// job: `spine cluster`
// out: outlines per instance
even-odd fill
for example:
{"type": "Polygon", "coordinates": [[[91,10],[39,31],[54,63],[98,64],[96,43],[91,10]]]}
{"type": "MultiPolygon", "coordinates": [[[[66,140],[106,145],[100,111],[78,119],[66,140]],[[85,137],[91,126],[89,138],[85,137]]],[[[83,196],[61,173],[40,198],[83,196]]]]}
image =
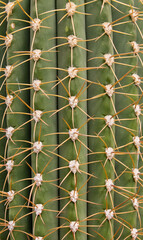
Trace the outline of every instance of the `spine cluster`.
{"type": "Polygon", "coordinates": [[[10,239],[17,240],[32,239],[36,240],[59,239],[87,240],[95,238],[104,240],[119,239],[142,239],[143,233],[143,197],[142,116],[142,97],[143,59],[142,55],[143,41],[143,29],[142,24],[143,4],[141,0],[118,1],[114,0],[30,0],[17,0],[13,1],[1,0],[0,6],[0,125],[0,240],[6,240],[10,239]]]}

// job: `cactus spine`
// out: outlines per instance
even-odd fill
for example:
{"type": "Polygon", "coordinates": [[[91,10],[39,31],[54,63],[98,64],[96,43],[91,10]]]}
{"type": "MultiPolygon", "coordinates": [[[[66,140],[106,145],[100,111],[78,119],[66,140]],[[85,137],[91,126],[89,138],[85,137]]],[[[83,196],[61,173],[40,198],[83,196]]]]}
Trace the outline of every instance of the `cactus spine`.
{"type": "Polygon", "coordinates": [[[142,239],[142,187],[142,65],[142,45],[143,35],[142,18],[143,4],[142,0],[133,1],[99,0],[57,0],[53,1],[35,0],[24,0],[8,1],[1,0],[0,5],[1,20],[0,51],[1,66],[0,71],[0,120],[1,124],[0,135],[0,239],[4,240],[33,239],[37,240],[50,239],[90,239],[95,238],[108,240],[113,239],[142,239]]]}

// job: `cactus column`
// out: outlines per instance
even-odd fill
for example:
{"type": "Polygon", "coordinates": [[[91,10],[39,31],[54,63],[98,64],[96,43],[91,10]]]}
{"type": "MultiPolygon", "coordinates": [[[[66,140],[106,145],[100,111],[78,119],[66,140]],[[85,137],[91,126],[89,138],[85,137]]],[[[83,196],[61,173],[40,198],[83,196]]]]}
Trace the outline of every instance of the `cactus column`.
{"type": "MultiPolygon", "coordinates": [[[[25,56],[12,58],[14,51],[27,51],[29,48],[29,31],[22,31],[14,32],[27,26],[26,22],[16,21],[12,19],[22,19],[27,20],[24,13],[19,10],[19,6],[16,4],[8,21],[8,30],[7,30],[9,34],[13,34],[13,39],[10,46],[8,50],[8,55],[7,53],[8,61],[7,59],[8,66],[14,66],[13,70],[11,74],[7,80],[8,87],[8,91],[10,94],[18,89],[22,86],[17,83],[29,83],[29,63],[22,64],[16,67],[21,61],[24,61],[28,58],[25,56]],[[16,85],[11,85],[11,83],[16,83],[16,85]],[[23,41],[20,40],[23,39],[23,41]]],[[[9,138],[8,145],[8,149],[7,156],[10,157],[12,156],[22,148],[28,147],[27,143],[23,141],[29,141],[29,136],[30,128],[27,124],[23,129],[18,127],[28,120],[30,118],[26,115],[19,114],[17,118],[16,112],[26,113],[27,109],[23,103],[13,94],[14,98],[12,104],[13,115],[8,109],[7,120],[7,129],[10,127],[14,128],[11,139],[15,142],[12,142],[9,138]]],[[[30,174],[30,170],[25,161],[19,166],[13,168],[10,175],[9,190],[13,190],[17,192],[28,186],[30,183],[29,181],[14,183],[17,181],[25,178],[29,178],[30,174]]],[[[20,214],[17,215],[21,207],[17,208],[11,208],[9,211],[9,221],[15,221],[22,216],[23,216],[29,212],[25,207],[21,210],[20,214]]],[[[23,228],[17,228],[17,230],[22,230],[26,232],[30,231],[31,227],[31,220],[29,216],[27,219],[23,218],[19,221],[15,223],[15,226],[22,225],[26,226],[23,228]]],[[[17,193],[13,200],[10,204],[11,207],[20,205],[20,206],[25,204],[25,199],[17,193]]],[[[20,97],[29,104],[29,91],[24,92],[22,91],[18,93],[20,97]]],[[[27,155],[24,153],[19,156],[15,156],[13,159],[14,161],[14,165],[18,165],[22,159],[27,155]]],[[[13,237],[23,239],[26,237],[22,234],[24,233],[17,232],[13,232],[13,237]]],[[[29,12],[29,1],[25,0],[22,4],[26,12],[29,12]]],[[[28,198],[29,189],[21,193],[28,198]]],[[[30,163],[30,159],[26,160],[30,163]]]]}
{"type": "MultiPolygon", "coordinates": [[[[45,150],[51,151],[54,149],[57,143],[56,135],[51,136],[45,136],[46,133],[49,134],[57,131],[57,123],[56,116],[50,117],[51,113],[50,111],[56,109],[56,98],[51,96],[52,95],[56,94],[56,89],[51,90],[54,85],[52,81],[56,80],[56,70],[50,70],[42,68],[48,67],[49,68],[56,64],[56,56],[55,52],[48,52],[48,50],[54,46],[55,42],[54,40],[50,41],[49,39],[54,38],[56,33],[55,20],[55,14],[50,14],[45,17],[39,15],[45,11],[45,10],[49,11],[55,9],[55,5],[54,1],[50,1],[38,0],[36,6],[36,1],[32,0],[31,3],[31,16],[34,20],[35,25],[37,23],[36,18],[41,20],[38,31],[34,31],[33,32],[34,28],[31,29],[31,51],[42,51],[41,58],[37,62],[31,61],[31,84],[39,80],[41,82],[40,86],[41,90],[37,91],[31,90],[31,108],[35,111],[41,111],[41,116],[37,123],[33,121],[32,124],[31,141],[35,143],[39,141],[43,144],[43,149],[42,149],[45,154],[39,152],[37,161],[35,152],[32,156],[32,166],[36,174],[39,173],[43,172],[42,174],[43,181],[50,181],[54,180],[55,185],[57,182],[57,171],[47,174],[52,170],[58,168],[57,159],[56,155],[50,154],[45,150]],[[33,133],[35,130],[35,140],[33,137],[33,133]],[[46,166],[49,161],[51,161],[47,167],[46,166]],[[38,165],[36,167],[36,160],[38,165]],[[45,167],[47,168],[42,172],[45,167]],[[48,147],[49,144],[52,147],[48,147]]],[[[56,214],[51,211],[46,211],[46,209],[49,209],[57,211],[58,209],[58,202],[51,199],[56,199],[58,192],[56,188],[47,182],[43,182],[37,190],[36,194],[35,201],[33,200],[35,204],[43,204],[44,209],[40,216],[37,216],[37,220],[36,222],[34,236],[39,236],[44,237],[50,229],[56,228],[58,223],[58,219],[56,218],[56,214]],[[43,221],[40,220],[42,216],[43,221]],[[46,206],[44,204],[47,202],[46,206]]],[[[56,231],[52,236],[56,239],[58,232],[56,231]]],[[[36,214],[34,214],[33,219],[33,225],[35,220],[36,214]]]]}
{"type": "MultiPolygon", "coordinates": [[[[59,48],[58,59],[58,68],[62,68],[69,72],[58,71],[58,76],[61,80],[68,75],[70,76],[63,81],[68,93],[66,92],[61,84],[58,85],[58,94],[67,98],[72,97],[77,97],[78,105],[83,111],[87,112],[86,106],[86,102],[80,102],[80,100],[87,98],[87,94],[85,90],[78,99],[78,94],[84,82],[80,77],[87,79],[86,78],[86,71],[81,71],[73,72],[77,69],[82,69],[86,67],[86,51],[76,46],[72,47],[69,42],[67,45],[59,48]],[[73,57],[70,57],[72,53],[73,57]]],[[[87,141],[86,136],[80,136],[80,134],[87,135],[87,123],[86,125],[87,118],[85,114],[76,106],[75,108],[71,105],[64,109],[59,112],[59,132],[67,132],[67,135],[59,135],[59,144],[66,140],[71,135],[68,135],[69,131],[75,131],[79,129],[79,136],[77,137],[83,144],[87,145],[87,141]],[[64,119],[68,124],[69,125],[64,124],[64,119]],[[80,127],[84,124],[85,124],[81,129],[80,127]]],[[[74,37],[80,39],[85,39],[85,16],[77,13],[70,14],[70,3],[64,0],[60,1],[57,1],[57,8],[66,10],[62,12],[58,12],[58,22],[65,14],[67,15],[58,25],[58,37],[66,38],[67,42],[69,37],[74,37]]],[[[71,137],[66,143],[59,147],[59,154],[63,157],[70,161],[76,160],[80,163],[87,163],[87,151],[85,147],[76,140],[71,137]],[[79,157],[77,156],[79,152],[79,157]]],[[[86,203],[79,200],[78,199],[76,203],[70,202],[61,215],[69,220],[68,226],[71,221],[80,221],[86,217],[86,203]],[[76,214],[75,203],[77,210],[77,216],[76,214]]],[[[73,190],[78,190],[85,183],[87,178],[86,174],[76,172],[74,175],[72,171],[70,174],[61,186],[67,190],[71,192],[73,190]],[[74,178],[76,178],[77,184],[75,183],[74,178]]],[[[64,99],[59,97],[58,104],[59,109],[70,103],[64,99]]],[[[63,179],[68,173],[72,169],[60,170],[60,178],[63,179]]],[[[60,239],[71,229],[62,228],[60,232],[60,239]]],[[[82,232],[77,231],[76,236],[78,238],[86,239],[86,235],[81,233],[82,232]]],[[[81,198],[86,199],[86,184],[79,193],[80,194],[85,193],[81,198]]],[[[60,207],[61,210],[70,199],[66,200],[61,200],[60,207]]],[[[60,157],[59,162],[60,167],[67,165],[68,163],[64,162],[60,157]]],[[[61,188],[60,193],[60,197],[67,197],[67,192],[64,192],[61,188]]],[[[84,1],[80,1],[81,6],[78,10],[84,13],[84,7],[83,5],[84,1]]],[[[60,39],[56,42],[59,44],[63,43],[63,39],[60,39]]],[[[86,47],[84,42],[78,43],[82,47],[86,47]]],[[[72,233],[69,233],[68,238],[73,239],[72,233]]],[[[60,226],[66,221],[64,220],[60,220],[60,226]]],[[[78,228],[86,232],[86,227],[78,228]]],[[[87,171],[85,166],[81,167],[82,170],[87,171]]],[[[79,1],[74,1],[74,4],[79,4],[79,1]]],[[[86,225],[86,221],[82,224],[86,225]]],[[[73,6],[71,2],[71,9],[73,6]]],[[[71,228],[72,232],[74,230],[71,228]]],[[[86,88],[86,81],[85,86],[86,88]]],[[[80,171],[80,164],[79,169],[80,171]]]]}
{"type": "MultiPolygon", "coordinates": [[[[88,91],[88,100],[96,95],[97,99],[88,101],[88,107],[89,115],[94,115],[95,119],[94,121],[89,122],[89,134],[98,133],[102,132],[98,135],[102,138],[89,139],[89,148],[91,148],[95,154],[89,156],[89,161],[97,161],[101,160],[103,164],[89,164],[89,172],[93,174],[97,177],[97,180],[93,179],[88,186],[89,186],[88,200],[96,202],[102,205],[88,205],[88,212],[89,216],[94,213],[103,212],[103,214],[97,215],[98,221],[94,221],[97,225],[101,223],[105,218],[104,210],[107,208],[109,209],[113,208],[110,197],[106,197],[107,189],[104,187],[98,188],[89,188],[92,186],[105,185],[106,176],[102,165],[106,163],[105,168],[109,179],[114,179],[114,159],[106,160],[108,158],[107,153],[105,154],[106,149],[110,148],[113,150],[115,145],[113,137],[114,131],[114,126],[110,128],[107,126],[104,118],[110,115],[110,116],[114,115],[114,111],[111,100],[114,102],[114,95],[110,97],[106,92],[105,86],[111,86],[108,84],[114,84],[115,78],[109,65],[105,64],[103,69],[96,70],[96,74],[94,70],[88,72],[88,78],[96,84],[92,84],[88,91]]],[[[87,17],[86,21],[87,31],[87,39],[91,39],[96,38],[103,34],[104,30],[102,26],[96,26],[90,27],[90,25],[95,24],[111,23],[112,21],[111,8],[109,4],[105,5],[101,13],[102,1],[98,1],[90,5],[87,6],[85,11],[93,15],[87,17]]],[[[92,53],[88,52],[88,59],[96,57],[96,58],[88,62],[89,67],[97,66],[101,66],[105,61],[105,54],[109,54],[113,55],[113,46],[110,40],[108,34],[106,34],[98,40],[93,41],[89,41],[87,44],[88,49],[92,49],[92,53]]],[[[104,223],[104,227],[99,228],[99,232],[107,239],[111,239],[112,234],[108,220],[104,223]]],[[[88,230],[92,235],[93,231],[88,230]]],[[[110,38],[113,39],[112,32],[110,38]]],[[[112,67],[114,70],[114,63],[112,67]]],[[[112,196],[113,199],[113,193],[112,196]]],[[[113,229],[113,223],[112,226],[113,229]]]]}

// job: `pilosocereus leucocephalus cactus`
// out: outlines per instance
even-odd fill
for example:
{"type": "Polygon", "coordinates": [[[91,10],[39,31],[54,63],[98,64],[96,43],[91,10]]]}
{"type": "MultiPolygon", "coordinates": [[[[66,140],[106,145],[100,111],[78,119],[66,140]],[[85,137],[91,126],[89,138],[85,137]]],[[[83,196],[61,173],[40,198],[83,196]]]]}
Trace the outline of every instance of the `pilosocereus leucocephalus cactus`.
{"type": "Polygon", "coordinates": [[[143,51],[143,0],[47,0],[17,0],[13,1],[1,0],[0,5],[0,143],[0,240],[6,240],[11,239],[15,240],[36,239],[34,240],[61,239],[85,240],[90,239],[143,239],[143,182],[142,129],[142,107],[143,51]]]}

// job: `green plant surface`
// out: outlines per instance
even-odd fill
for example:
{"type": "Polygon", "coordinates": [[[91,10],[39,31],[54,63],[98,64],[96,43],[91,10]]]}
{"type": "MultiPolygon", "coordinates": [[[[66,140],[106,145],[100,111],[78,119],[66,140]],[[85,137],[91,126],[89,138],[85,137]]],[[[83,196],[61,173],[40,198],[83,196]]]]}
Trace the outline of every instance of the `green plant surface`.
{"type": "MultiPolygon", "coordinates": [[[[114,100],[114,94],[111,98],[106,94],[104,86],[115,83],[115,78],[110,67],[104,64],[104,69],[99,69],[95,72],[94,70],[88,72],[88,79],[89,79],[96,84],[92,84],[88,89],[88,99],[96,97],[95,99],[88,101],[88,107],[89,115],[92,116],[94,115],[95,120],[89,122],[88,134],[95,134],[99,136],[99,138],[89,139],[89,147],[94,152],[89,155],[89,162],[96,161],[101,161],[101,163],[93,164],[89,164],[89,172],[97,177],[97,179],[93,179],[89,183],[89,187],[88,200],[96,202],[101,205],[88,205],[88,212],[89,216],[96,212],[98,216],[92,217],[100,221],[94,220],[97,225],[101,223],[105,218],[104,210],[114,208],[113,204],[110,202],[113,201],[113,194],[107,196],[107,189],[104,187],[95,187],[99,185],[105,185],[105,181],[108,176],[108,179],[114,179],[115,172],[114,168],[114,159],[108,161],[105,153],[105,149],[110,147],[114,149],[116,146],[113,138],[114,134],[114,126],[110,129],[105,122],[104,117],[108,115],[114,115],[115,113],[113,108],[114,100]],[[99,212],[103,212],[102,213],[98,215],[99,212]]],[[[100,14],[102,3],[101,1],[97,1],[92,5],[87,5],[86,11],[91,14],[87,20],[87,38],[90,39],[96,38],[102,35],[105,31],[100,27],[96,26],[92,26],[91,27],[92,23],[97,24],[101,24],[105,22],[112,22],[111,12],[111,8],[109,4],[105,5],[101,14],[100,14]],[[94,13],[94,9],[98,9],[95,15],[94,13]]],[[[108,36],[105,34],[101,39],[87,42],[88,49],[92,49],[93,52],[88,52],[88,67],[100,66],[105,63],[104,55],[109,53],[113,56],[113,46],[108,36]],[[92,60],[93,57],[97,57],[92,60]]],[[[111,226],[107,220],[98,232],[107,239],[111,239],[113,233],[109,230],[111,226]]],[[[88,231],[92,234],[92,229],[88,231]]],[[[112,68],[114,72],[114,65],[112,68]]],[[[113,39],[112,33],[111,38],[113,39]]]]}
{"type": "MultiPolygon", "coordinates": [[[[3,116],[6,108],[6,106],[4,102],[6,100],[2,98],[6,95],[6,90],[4,87],[1,91],[0,95],[0,122],[2,123],[3,116]]],[[[3,167],[1,170],[1,174],[0,189],[2,192],[4,182],[7,174],[6,175],[6,171],[2,171],[5,169],[3,167]]],[[[1,142],[0,152],[0,156],[2,156],[4,155],[5,143],[5,139],[2,139],[1,142]]],[[[0,218],[4,218],[5,210],[4,204],[0,204],[0,218]]],[[[4,36],[6,35],[6,23],[4,23],[1,27],[1,35],[4,36]]],[[[1,60],[5,51],[4,47],[0,52],[0,58],[1,60]]],[[[6,234],[2,234],[1,237],[2,240],[6,238],[6,234]]],[[[0,202],[3,201],[3,194],[0,194],[0,202]]],[[[4,122],[3,127],[6,128],[6,119],[4,119],[4,122]]],[[[1,164],[3,164],[3,158],[1,158],[0,163],[1,164]]],[[[6,60],[4,60],[3,65],[1,67],[5,65],[6,64],[6,60]]],[[[0,132],[0,139],[3,135],[2,132],[1,134],[0,132]]],[[[5,191],[6,193],[7,191],[7,186],[6,184],[5,191]]],[[[1,40],[0,44],[3,44],[2,38],[1,40]]],[[[4,79],[4,77],[0,79],[3,81],[4,79]]],[[[0,12],[2,12],[2,9],[0,9],[0,12]]],[[[3,73],[0,73],[0,77],[2,74],[3,73]]],[[[7,1],[3,1],[6,3],[7,3],[7,1]]],[[[0,228],[1,231],[3,229],[1,228],[0,228]]]]}
{"type": "MultiPolygon", "coordinates": [[[[125,24],[124,31],[131,34],[131,36],[122,36],[118,34],[114,33],[114,41],[117,46],[118,40],[122,43],[118,47],[118,51],[123,53],[123,52],[127,53],[132,52],[132,47],[130,43],[133,41],[136,41],[136,34],[137,30],[134,23],[132,23],[130,15],[123,20],[126,21],[130,21],[129,24],[125,24]]],[[[136,149],[136,147],[132,144],[124,147],[119,151],[123,153],[123,155],[119,155],[119,160],[127,165],[131,169],[134,167],[138,167],[136,149]],[[126,152],[135,152],[135,154],[126,156],[126,152]],[[134,161],[134,166],[132,165],[134,161]]],[[[138,125],[137,121],[136,116],[133,109],[133,105],[132,105],[124,111],[119,114],[119,119],[125,119],[128,115],[132,120],[128,122],[124,120],[124,126],[134,130],[138,131],[138,125]]],[[[118,64],[115,68],[117,76],[119,79],[123,76],[129,71],[131,72],[124,78],[121,83],[123,87],[129,84],[133,81],[132,74],[136,72],[136,68],[132,70],[130,66],[125,66],[122,71],[122,73],[120,69],[118,64]]],[[[138,99],[136,96],[132,96],[122,95],[116,94],[116,108],[118,113],[122,109],[131,104],[138,99]]],[[[116,127],[116,138],[118,146],[125,145],[133,141],[134,132],[131,133],[127,131],[125,132],[116,127]]],[[[128,181],[128,185],[132,188],[132,192],[137,193],[136,184],[133,178],[132,174],[126,173],[121,176],[120,181],[117,181],[117,186],[124,186],[125,181],[128,181]]],[[[134,213],[126,214],[124,218],[127,222],[129,222],[132,227],[136,226],[136,219],[137,211],[132,212],[134,213]]],[[[133,94],[138,94],[138,87],[133,84],[125,88],[123,92],[133,94]]],[[[134,211],[133,203],[130,199],[127,203],[126,207],[118,211],[134,211]]],[[[124,61],[127,64],[134,66],[137,64],[137,57],[132,57],[134,58],[129,58],[124,61]]],[[[115,193],[115,204],[117,205],[126,200],[124,196],[117,196],[115,193]]],[[[116,170],[118,175],[122,174],[123,168],[122,164],[116,163],[116,170]]],[[[118,13],[113,10],[113,20],[122,17],[122,14],[118,12],[118,13]]],[[[123,5],[119,9],[124,12],[125,15],[129,13],[129,8],[123,5]]],[[[125,238],[128,232],[129,235],[129,230],[128,229],[126,233],[125,231],[121,237],[125,238]]],[[[118,27],[118,31],[122,31],[120,24],[118,27]]],[[[115,231],[117,231],[117,227],[120,225],[115,226],[115,231]]],[[[129,4],[134,4],[131,0],[129,4]]],[[[128,195],[126,198],[128,199],[128,195]]],[[[115,6],[116,8],[116,3],[115,6]]]]}
{"type": "MultiPolygon", "coordinates": [[[[50,116],[55,109],[56,111],[56,97],[54,97],[56,93],[56,88],[52,89],[53,86],[55,85],[54,80],[56,80],[56,70],[42,69],[47,67],[49,68],[53,66],[53,63],[56,64],[56,53],[51,51],[47,52],[46,51],[54,46],[55,46],[55,40],[48,40],[54,38],[56,33],[55,22],[55,14],[49,14],[49,16],[40,16],[40,13],[43,13],[46,8],[47,11],[55,8],[55,4],[54,1],[46,1],[42,0],[37,2],[37,6],[35,5],[35,1],[31,1],[31,15],[33,19],[37,18],[41,18],[41,28],[35,33],[31,28],[31,46],[33,44],[33,49],[30,50],[39,49],[42,51],[41,59],[36,62],[35,69],[34,66],[35,63],[32,59],[31,64],[31,83],[37,79],[41,81],[41,86],[42,91],[35,92],[32,89],[31,94],[31,103],[32,109],[42,111],[41,121],[36,124],[35,122],[32,122],[32,132],[31,136],[32,142],[41,141],[44,147],[43,146],[42,152],[38,154],[37,161],[36,158],[37,153],[32,155],[32,167],[36,173],[42,173],[43,181],[48,181],[42,183],[41,187],[37,189],[36,196],[34,202],[35,204],[39,204],[39,203],[44,205],[44,209],[40,217],[38,217],[35,226],[35,236],[45,236],[48,230],[57,227],[58,223],[58,219],[56,218],[58,207],[58,201],[54,201],[57,197],[58,192],[57,187],[53,187],[49,182],[53,181],[54,184],[57,184],[57,171],[47,173],[58,167],[57,156],[47,151],[53,152],[51,151],[56,147],[57,143],[56,135],[47,135],[57,131],[57,122],[56,115],[51,117],[50,116]],[[33,137],[33,133],[35,130],[35,140],[33,137]],[[40,220],[42,216],[43,221],[40,220]],[[37,15],[36,12],[36,7],[37,9],[37,15]],[[36,160],[37,162],[37,168],[36,165],[36,160]],[[42,21],[45,17],[46,19],[42,21]],[[34,39],[34,34],[36,35],[34,39]],[[44,167],[45,169],[43,173],[44,167]]],[[[57,239],[57,231],[51,236],[57,239]]],[[[33,218],[33,223],[35,220],[35,215],[33,218]]]]}
{"type": "Polygon", "coordinates": [[[58,240],[88,240],[92,239],[113,240],[143,240],[142,222],[143,194],[142,119],[142,97],[143,59],[142,55],[143,43],[143,31],[142,22],[143,4],[142,0],[48,0],[17,0],[9,1],[1,0],[0,5],[0,135],[0,240],[49,240],[53,239],[58,240]]]}
{"type": "MultiPolygon", "coordinates": [[[[12,16],[9,17],[7,31],[13,35],[13,39],[11,45],[8,50],[7,57],[7,65],[14,66],[11,74],[7,80],[7,84],[8,92],[13,95],[12,112],[8,109],[7,116],[7,127],[13,127],[14,131],[12,136],[9,140],[7,137],[7,146],[8,144],[7,155],[8,161],[12,159],[14,162],[14,166],[10,174],[9,183],[9,191],[12,190],[15,192],[14,199],[10,204],[9,217],[9,221],[14,221],[16,226],[17,226],[17,230],[21,230],[18,226],[24,225],[23,231],[28,232],[31,227],[31,221],[30,217],[24,218],[22,217],[29,212],[26,207],[22,208],[20,207],[25,205],[25,199],[21,195],[21,194],[28,198],[29,190],[21,191],[23,189],[27,187],[30,183],[30,181],[16,182],[22,179],[29,178],[30,174],[30,170],[25,161],[21,161],[27,154],[24,153],[17,156],[15,156],[21,149],[29,147],[28,146],[27,142],[30,129],[30,125],[27,125],[23,128],[21,125],[29,120],[29,116],[21,114],[27,112],[27,108],[15,95],[17,93],[13,93],[22,86],[17,84],[22,83],[29,83],[29,63],[27,63],[20,65],[20,61],[24,61],[28,58],[26,56],[16,57],[13,58],[13,53],[17,51],[26,51],[29,47],[29,41],[28,43],[29,35],[29,31],[21,31],[15,32],[18,30],[27,26],[26,22],[16,21],[12,19],[23,19],[27,20],[24,15],[19,9],[18,5],[15,5],[13,11],[12,16]],[[20,112],[22,113],[17,115],[16,112],[20,112]],[[15,208],[12,206],[18,206],[15,208]],[[23,39],[23,41],[20,40],[23,39]]],[[[25,92],[19,91],[18,96],[29,104],[29,92],[25,92]]],[[[25,237],[22,233],[14,231],[13,234],[14,238],[24,239],[25,237]]],[[[22,4],[26,11],[29,12],[29,1],[24,1],[22,4]]],[[[30,163],[30,159],[26,160],[30,163]]]]}
{"type": "MultiPolygon", "coordinates": [[[[85,146],[87,145],[86,135],[87,133],[87,123],[86,125],[87,118],[86,114],[87,110],[87,106],[86,101],[81,101],[87,98],[86,83],[86,61],[86,51],[80,47],[86,48],[85,42],[80,42],[79,40],[78,46],[71,47],[68,44],[62,47],[62,46],[57,49],[59,50],[58,57],[58,68],[62,68],[66,70],[70,67],[74,67],[78,69],[77,77],[71,78],[70,76],[63,81],[63,84],[58,84],[58,92],[59,96],[67,97],[64,99],[59,97],[58,104],[58,108],[61,109],[65,106],[68,105],[67,107],[59,112],[59,132],[64,132],[68,134],[69,131],[73,129],[79,129],[79,135],[77,140],[70,139],[59,148],[59,154],[63,157],[70,161],[77,160],[79,164],[79,170],[87,172],[87,165],[81,165],[87,162],[87,150],[85,146]],[[74,108],[70,107],[68,99],[72,96],[77,97],[78,101],[78,105],[74,108]],[[64,51],[64,58],[63,56],[64,51]]],[[[78,192],[79,198],[76,203],[72,202],[69,198],[61,201],[60,205],[60,209],[63,209],[65,205],[69,202],[68,206],[63,210],[61,216],[66,217],[69,221],[68,226],[71,221],[79,221],[79,225],[86,225],[86,221],[80,224],[80,221],[86,218],[86,203],[80,199],[86,200],[86,182],[88,175],[83,173],[75,173],[71,172],[70,175],[68,174],[70,170],[69,168],[60,170],[59,175],[61,180],[65,178],[65,179],[61,186],[66,190],[60,189],[60,196],[67,198],[67,190],[70,192],[74,190],[78,192]],[[79,195],[85,194],[82,196],[79,195]]],[[[85,39],[85,27],[82,27],[85,21],[85,16],[76,13],[71,17],[67,16],[57,25],[58,36],[61,37],[67,38],[74,35],[80,39],[85,39]]],[[[71,136],[65,135],[59,134],[59,144],[62,144],[65,140],[71,136]]],[[[68,72],[60,71],[58,75],[61,81],[68,75],[68,72]]],[[[66,1],[65,0],[58,2],[57,6],[59,9],[66,6],[66,1]]],[[[76,236],[79,238],[86,239],[86,234],[78,231],[76,236]]],[[[60,232],[60,238],[62,238],[69,230],[63,228],[60,232]]],[[[68,162],[64,161],[61,158],[59,164],[60,167],[67,166],[68,162]]],[[[58,12],[58,22],[64,16],[65,12],[58,12]]],[[[63,39],[58,39],[57,42],[58,45],[64,43],[63,39]]],[[[71,231],[68,236],[69,239],[73,239],[73,235],[71,231]]],[[[79,8],[81,12],[84,12],[84,6],[79,8]]],[[[60,223],[61,225],[66,221],[61,218],[60,223]]],[[[86,226],[79,229],[86,232],[86,226]]],[[[75,4],[79,5],[79,1],[75,1],[75,4]]],[[[80,4],[83,5],[84,1],[80,1],[80,4]]]]}

